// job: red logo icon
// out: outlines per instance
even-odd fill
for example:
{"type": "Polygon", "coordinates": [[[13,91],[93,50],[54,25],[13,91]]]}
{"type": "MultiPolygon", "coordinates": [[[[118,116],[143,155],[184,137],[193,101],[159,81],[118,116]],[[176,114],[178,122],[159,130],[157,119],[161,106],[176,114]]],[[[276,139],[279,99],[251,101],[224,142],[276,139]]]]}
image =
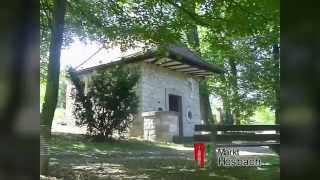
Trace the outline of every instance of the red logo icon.
{"type": "Polygon", "coordinates": [[[200,155],[200,167],[203,168],[204,168],[205,156],[205,144],[201,143],[196,143],[198,144],[194,144],[194,156],[196,163],[197,168],[199,165],[199,153],[200,155]]]}

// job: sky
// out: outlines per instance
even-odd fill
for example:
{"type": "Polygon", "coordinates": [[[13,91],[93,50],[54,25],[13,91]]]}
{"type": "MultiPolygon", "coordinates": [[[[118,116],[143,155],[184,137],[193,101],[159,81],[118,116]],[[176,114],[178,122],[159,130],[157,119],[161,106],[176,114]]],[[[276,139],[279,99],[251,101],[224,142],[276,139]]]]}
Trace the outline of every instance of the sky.
{"type": "MultiPolygon", "coordinates": [[[[95,53],[103,45],[93,42],[87,42],[86,44],[82,42],[78,39],[74,39],[74,42],[69,46],[61,51],[61,69],[62,69],[69,65],[69,66],[76,67],[86,60],[89,57],[95,53]]],[[[119,60],[120,57],[128,55],[136,52],[140,49],[129,49],[129,50],[125,52],[121,52],[120,48],[118,47],[114,47],[116,48],[108,49],[103,49],[100,51],[87,62],[78,69],[80,69],[97,65],[117,60],[119,60]]]]}

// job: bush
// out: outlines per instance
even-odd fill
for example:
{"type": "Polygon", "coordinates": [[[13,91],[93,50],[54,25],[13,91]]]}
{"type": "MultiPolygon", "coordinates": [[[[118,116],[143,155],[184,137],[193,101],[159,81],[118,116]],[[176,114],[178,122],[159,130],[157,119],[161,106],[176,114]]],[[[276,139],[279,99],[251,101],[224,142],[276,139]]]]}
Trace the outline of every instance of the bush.
{"type": "Polygon", "coordinates": [[[87,85],[87,93],[84,92],[84,84],[73,69],[69,69],[69,76],[76,90],[72,95],[75,101],[74,104],[73,113],[77,120],[77,124],[80,126],[87,125],[87,134],[91,136],[96,136],[101,137],[105,140],[110,139],[115,131],[117,133],[121,136],[127,130],[129,125],[133,120],[138,108],[138,98],[134,89],[139,79],[139,73],[119,66],[118,66],[110,70],[98,70],[96,74],[92,75],[90,81],[87,85]]]}

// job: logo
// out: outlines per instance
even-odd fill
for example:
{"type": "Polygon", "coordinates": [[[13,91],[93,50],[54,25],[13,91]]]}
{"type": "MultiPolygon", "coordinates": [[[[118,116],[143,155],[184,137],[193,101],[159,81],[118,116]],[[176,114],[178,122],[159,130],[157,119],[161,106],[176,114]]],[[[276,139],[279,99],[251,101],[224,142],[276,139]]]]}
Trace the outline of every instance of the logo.
{"type": "Polygon", "coordinates": [[[203,168],[204,168],[205,156],[205,144],[201,143],[196,143],[198,144],[194,144],[194,157],[196,164],[197,167],[199,167],[199,160],[200,162],[200,167],[203,168]]]}
{"type": "Polygon", "coordinates": [[[217,148],[217,166],[227,167],[254,167],[261,166],[261,159],[256,157],[250,157],[246,156],[240,157],[239,150],[240,149],[232,148],[217,148]]]}

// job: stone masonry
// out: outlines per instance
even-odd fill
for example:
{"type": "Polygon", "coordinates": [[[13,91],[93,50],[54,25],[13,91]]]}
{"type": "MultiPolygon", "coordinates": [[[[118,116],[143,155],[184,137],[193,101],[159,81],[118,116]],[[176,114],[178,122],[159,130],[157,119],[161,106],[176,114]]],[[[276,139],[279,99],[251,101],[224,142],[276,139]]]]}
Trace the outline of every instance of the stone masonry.
{"type": "MultiPolygon", "coordinates": [[[[142,115],[143,112],[160,111],[169,111],[169,94],[181,96],[182,98],[182,108],[183,130],[183,136],[193,136],[194,128],[194,124],[200,124],[201,120],[200,115],[199,84],[199,79],[181,72],[178,72],[144,62],[138,62],[140,63],[129,64],[126,66],[132,66],[141,68],[141,78],[137,86],[136,91],[140,99],[139,112],[129,131],[130,136],[136,136],[143,137],[144,133],[144,123],[142,115]],[[189,113],[189,119],[188,116],[188,111],[189,113]]],[[[69,93],[67,97],[66,117],[72,121],[71,114],[72,110],[72,100],[69,93]]],[[[67,91],[70,93],[71,89],[69,86],[67,91]]],[[[84,76],[90,76],[90,74],[85,74],[84,76]]]]}

